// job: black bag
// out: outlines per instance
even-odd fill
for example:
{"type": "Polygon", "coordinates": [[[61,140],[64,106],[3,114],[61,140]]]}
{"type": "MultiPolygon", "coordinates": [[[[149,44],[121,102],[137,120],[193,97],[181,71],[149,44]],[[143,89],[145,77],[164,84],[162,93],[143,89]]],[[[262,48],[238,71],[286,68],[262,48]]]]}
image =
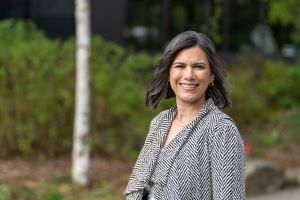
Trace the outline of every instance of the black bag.
{"type": "Polygon", "coordinates": [[[142,195],[143,193],[142,200],[148,200],[148,197],[149,193],[144,187],[143,191],[142,195]]]}

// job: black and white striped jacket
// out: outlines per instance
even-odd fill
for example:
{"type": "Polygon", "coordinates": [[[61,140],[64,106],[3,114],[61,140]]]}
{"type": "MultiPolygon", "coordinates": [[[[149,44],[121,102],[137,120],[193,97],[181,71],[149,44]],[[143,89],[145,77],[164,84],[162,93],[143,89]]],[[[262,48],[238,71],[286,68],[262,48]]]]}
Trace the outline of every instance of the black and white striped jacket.
{"type": "Polygon", "coordinates": [[[185,127],[181,131],[167,146],[161,149],[161,147],[177,111],[176,105],[167,110],[159,114],[151,121],[150,128],[143,147],[137,160],[125,192],[125,196],[127,200],[141,200],[143,192],[146,186],[153,185],[152,189],[156,200],[236,200],[245,199],[245,181],[244,177],[245,163],[244,145],[239,133],[232,119],[218,109],[215,105],[212,99],[208,99],[196,118],[185,127]]]}

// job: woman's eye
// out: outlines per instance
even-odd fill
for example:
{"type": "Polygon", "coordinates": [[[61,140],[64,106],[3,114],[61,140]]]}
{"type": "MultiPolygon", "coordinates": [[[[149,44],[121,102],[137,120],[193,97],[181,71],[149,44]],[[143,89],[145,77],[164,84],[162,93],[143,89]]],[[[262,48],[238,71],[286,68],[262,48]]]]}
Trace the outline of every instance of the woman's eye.
{"type": "Polygon", "coordinates": [[[202,65],[201,65],[196,65],[195,68],[198,69],[202,69],[206,67],[202,65]]]}
{"type": "Polygon", "coordinates": [[[184,65],[175,65],[175,68],[184,68],[184,65]]]}

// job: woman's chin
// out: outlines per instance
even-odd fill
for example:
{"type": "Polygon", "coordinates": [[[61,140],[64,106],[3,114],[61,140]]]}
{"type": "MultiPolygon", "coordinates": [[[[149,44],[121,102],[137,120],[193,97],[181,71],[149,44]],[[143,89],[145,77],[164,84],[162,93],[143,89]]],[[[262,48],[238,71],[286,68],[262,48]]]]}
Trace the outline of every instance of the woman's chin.
{"type": "Polygon", "coordinates": [[[178,101],[176,102],[180,103],[178,102],[189,104],[197,104],[201,102],[202,102],[201,98],[200,98],[193,96],[187,96],[183,97],[177,99],[178,101]]]}

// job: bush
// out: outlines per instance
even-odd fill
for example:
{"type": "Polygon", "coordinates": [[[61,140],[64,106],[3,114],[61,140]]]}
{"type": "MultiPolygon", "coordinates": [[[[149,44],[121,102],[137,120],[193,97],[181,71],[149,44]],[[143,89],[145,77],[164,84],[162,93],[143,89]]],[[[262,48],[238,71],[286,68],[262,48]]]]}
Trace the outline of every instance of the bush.
{"type": "Polygon", "coordinates": [[[255,126],[259,126],[267,120],[266,112],[266,103],[263,97],[258,90],[258,86],[257,83],[253,70],[249,69],[239,68],[241,69],[235,69],[231,71],[229,79],[231,87],[232,95],[232,100],[233,106],[228,110],[229,114],[237,123],[240,127],[255,126]]]}
{"type": "Polygon", "coordinates": [[[259,89],[264,92],[264,95],[267,101],[269,106],[274,109],[281,110],[287,109],[298,106],[300,103],[300,92],[299,88],[300,82],[300,66],[287,64],[280,62],[266,61],[266,62],[262,71],[262,77],[259,84],[260,88],[259,89]]]}
{"type": "Polygon", "coordinates": [[[0,186],[0,200],[10,200],[12,195],[11,193],[11,189],[7,186],[2,184],[0,186]]]}
{"type": "Polygon", "coordinates": [[[249,126],[254,126],[265,125],[269,123],[275,123],[278,114],[282,111],[290,109],[299,106],[300,102],[300,90],[297,88],[300,84],[300,66],[284,63],[279,61],[263,60],[258,61],[250,57],[241,59],[230,71],[230,84],[231,84],[233,107],[227,110],[242,127],[249,126]],[[249,62],[251,59],[256,61],[249,62]]]}
{"type": "Polygon", "coordinates": [[[92,103],[92,129],[94,141],[93,146],[95,149],[104,150],[108,153],[120,153],[124,156],[136,155],[135,149],[140,146],[145,137],[148,128],[148,124],[154,113],[144,107],[144,92],[146,84],[152,73],[152,67],[157,57],[153,58],[144,53],[127,53],[120,47],[110,43],[106,43],[98,37],[95,37],[93,41],[94,45],[92,51],[94,55],[91,64],[91,69],[92,103]]]}
{"type": "MultiPolygon", "coordinates": [[[[0,95],[0,144],[3,148],[0,152],[0,157],[25,156],[33,156],[42,158],[46,156],[53,156],[70,153],[72,145],[75,79],[75,38],[70,38],[65,41],[49,39],[30,22],[6,20],[0,23],[0,84],[1,88],[0,95]]],[[[94,36],[92,40],[92,49],[90,71],[91,99],[91,115],[92,152],[127,157],[135,156],[143,141],[148,130],[148,125],[152,117],[161,110],[167,108],[174,103],[174,99],[163,102],[158,111],[151,111],[143,105],[145,87],[152,73],[154,64],[158,61],[159,56],[151,56],[145,53],[135,53],[110,42],[104,41],[100,36],[94,36]]],[[[252,127],[272,126],[277,125],[281,118],[281,113],[299,106],[300,91],[298,88],[300,84],[300,67],[296,65],[288,65],[284,63],[248,58],[240,59],[230,71],[230,82],[232,86],[233,107],[228,111],[238,124],[241,129],[252,127]]]]}
{"type": "Polygon", "coordinates": [[[298,88],[300,84],[300,68],[299,64],[293,65],[276,60],[262,60],[250,57],[239,60],[230,71],[230,82],[232,86],[232,93],[233,107],[227,111],[236,121],[242,133],[250,144],[256,147],[253,153],[258,155],[271,148],[278,148],[285,151],[296,152],[295,147],[298,147],[300,143],[299,128],[300,113],[298,108],[300,104],[300,91],[298,88]]]}
{"type": "MultiPolygon", "coordinates": [[[[29,156],[54,156],[70,152],[72,144],[73,115],[74,111],[75,53],[75,41],[73,37],[66,41],[56,40],[50,40],[30,22],[6,20],[0,23],[0,82],[1,87],[0,96],[1,111],[0,144],[3,148],[0,154],[1,158],[14,155],[29,156]]],[[[99,37],[92,38],[91,73],[91,92],[92,120],[91,124],[92,130],[92,149],[98,152],[115,153],[122,155],[133,155],[135,147],[144,139],[150,119],[154,114],[143,106],[144,91],[145,85],[152,71],[153,62],[156,58],[143,53],[126,52],[126,50],[115,44],[105,41],[99,37]]]]}
{"type": "Polygon", "coordinates": [[[44,154],[52,155],[65,151],[62,149],[71,147],[70,138],[73,108],[73,94],[74,88],[73,83],[74,71],[73,50],[71,41],[64,42],[57,40],[50,40],[30,22],[16,22],[11,20],[7,20],[0,23],[0,49],[1,53],[0,58],[0,77],[1,91],[0,95],[1,113],[0,142],[3,149],[0,154],[0,156],[17,155],[15,154],[28,155],[44,154]]]}

